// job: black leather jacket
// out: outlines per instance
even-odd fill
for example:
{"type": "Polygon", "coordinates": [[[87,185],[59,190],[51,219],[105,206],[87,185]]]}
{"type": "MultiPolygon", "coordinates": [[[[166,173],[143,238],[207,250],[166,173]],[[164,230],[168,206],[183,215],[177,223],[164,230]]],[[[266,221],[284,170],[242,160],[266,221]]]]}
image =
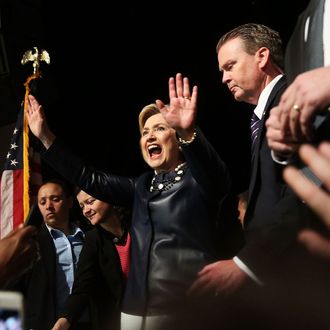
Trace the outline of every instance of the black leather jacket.
{"type": "Polygon", "coordinates": [[[226,166],[198,128],[196,140],[189,145],[181,146],[188,166],[181,180],[173,185],[169,190],[150,192],[150,186],[153,175],[152,171],[143,174],[137,178],[122,177],[98,171],[86,166],[68,150],[57,139],[49,149],[43,154],[43,158],[62,175],[88,193],[99,199],[113,204],[132,207],[131,243],[131,266],[123,303],[122,311],[129,314],[142,315],[157,315],[169,312],[182,302],[187,289],[195,278],[198,271],[205,265],[216,260],[216,253],[214,235],[217,215],[223,198],[228,192],[230,187],[230,180],[226,166]]]}

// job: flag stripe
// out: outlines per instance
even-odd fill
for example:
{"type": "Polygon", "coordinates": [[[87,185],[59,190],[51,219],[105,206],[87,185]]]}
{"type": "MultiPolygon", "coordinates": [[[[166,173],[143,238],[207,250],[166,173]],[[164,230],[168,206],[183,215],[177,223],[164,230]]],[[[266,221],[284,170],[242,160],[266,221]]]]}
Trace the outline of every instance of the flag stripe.
{"type": "Polygon", "coordinates": [[[0,235],[1,239],[13,229],[13,224],[12,220],[13,216],[13,171],[9,170],[4,170],[1,179],[1,198],[0,221],[0,235]]]}
{"type": "Polygon", "coordinates": [[[0,238],[4,237],[13,229],[23,223],[27,216],[30,206],[30,202],[35,202],[38,189],[42,181],[40,155],[29,146],[29,129],[25,114],[24,105],[24,101],[21,107],[11,141],[9,150],[7,154],[6,160],[1,178],[0,205],[0,238]]]}
{"type": "Polygon", "coordinates": [[[13,171],[13,220],[12,218],[13,224],[13,228],[15,228],[20,224],[24,222],[25,216],[24,212],[24,208],[22,208],[22,198],[24,189],[24,185],[25,183],[23,179],[22,172],[22,170],[15,170],[17,171],[13,171]]]}

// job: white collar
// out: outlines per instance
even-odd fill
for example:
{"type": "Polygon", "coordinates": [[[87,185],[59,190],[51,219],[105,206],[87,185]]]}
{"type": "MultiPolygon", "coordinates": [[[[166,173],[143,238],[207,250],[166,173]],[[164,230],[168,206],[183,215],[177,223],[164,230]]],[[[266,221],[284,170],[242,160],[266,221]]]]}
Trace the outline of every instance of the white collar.
{"type": "Polygon", "coordinates": [[[262,118],[265,107],[272,90],[276,83],[282,78],[283,74],[281,74],[277,76],[264,88],[259,97],[257,106],[256,107],[254,110],[254,112],[260,120],[262,118]]]}

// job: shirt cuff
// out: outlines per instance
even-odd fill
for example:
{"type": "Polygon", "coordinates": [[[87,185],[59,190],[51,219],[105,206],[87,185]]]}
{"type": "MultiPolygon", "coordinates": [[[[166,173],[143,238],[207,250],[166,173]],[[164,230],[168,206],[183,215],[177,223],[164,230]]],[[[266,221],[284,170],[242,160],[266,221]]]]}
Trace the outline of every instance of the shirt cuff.
{"type": "Polygon", "coordinates": [[[244,272],[256,283],[260,286],[264,286],[264,283],[260,280],[257,277],[240,259],[236,256],[233,259],[233,260],[240,269],[244,272]]]}

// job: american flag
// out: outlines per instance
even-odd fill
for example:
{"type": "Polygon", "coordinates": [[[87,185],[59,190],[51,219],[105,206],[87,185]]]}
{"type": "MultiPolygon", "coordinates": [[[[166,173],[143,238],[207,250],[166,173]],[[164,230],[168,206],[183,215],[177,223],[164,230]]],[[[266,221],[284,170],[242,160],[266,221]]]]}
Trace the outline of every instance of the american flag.
{"type": "Polygon", "coordinates": [[[38,188],[42,182],[40,155],[29,146],[29,130],[24,109],[24,103],[23,101],[13,133],[6,159],[3,172],[1,176],[0,205],[0,238],[2,238],[24,221],[30,209],[30,205],[36,197],[38,188]]]}

